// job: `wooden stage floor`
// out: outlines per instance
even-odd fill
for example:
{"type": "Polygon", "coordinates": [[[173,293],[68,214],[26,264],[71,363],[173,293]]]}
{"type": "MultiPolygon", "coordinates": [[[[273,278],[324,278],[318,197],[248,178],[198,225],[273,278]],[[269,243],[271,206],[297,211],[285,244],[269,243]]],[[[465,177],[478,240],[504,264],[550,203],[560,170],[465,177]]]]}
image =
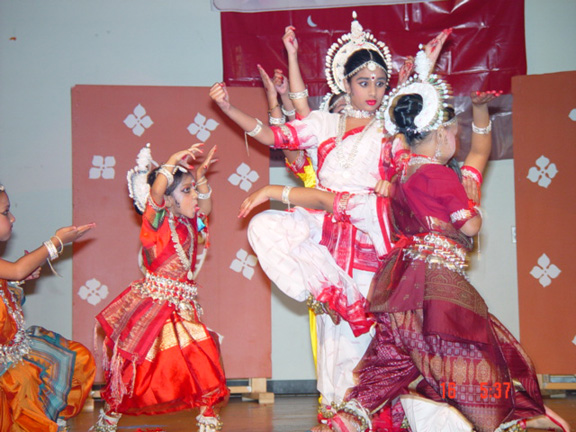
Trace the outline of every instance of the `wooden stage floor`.
{"type": "MultiPolygon", "coordinates": [[[[316,424],[316,416],[317,398],[313,396],[277,396],[274,404],[262,405],[254,401],[244,401],[239,397],[232,397],[229,404],[222,412],[222,419],[224,423],[223,432],[304,432],[316,424]]],[[[142,430],[160,428],[167,432],[193,432],[197,430],[194,419],[196,412],[181,412],[167,415],[134,417],[123,416],[118,429],[119,432],[136,432],[138,428],[142,430]]],[[[546,399],[545,403],[570,423],[573,432],[576,432],[576,395],[572,395],[565,398],[546,399]]],[[[94,412],[85,411],[70,421],[71,432],[87,432],[97,418],[101,403],[96,402],[94,412]]]]}

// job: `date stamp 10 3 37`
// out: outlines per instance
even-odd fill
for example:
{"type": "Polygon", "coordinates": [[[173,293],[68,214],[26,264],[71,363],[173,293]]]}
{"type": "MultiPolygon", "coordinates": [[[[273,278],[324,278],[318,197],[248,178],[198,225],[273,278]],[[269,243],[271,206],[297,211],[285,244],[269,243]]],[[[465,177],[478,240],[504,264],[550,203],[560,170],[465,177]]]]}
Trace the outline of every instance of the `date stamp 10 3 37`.
{"type": "MultiPolygon", "coordinates": [[[[512,389],[512,383],[508,382],[495,382],[491,384],[483,381],[480,385],[480,397],[483,399],[491,398],[500,399],[507,399],[510,397],[510,393],[512,389]]],[[[443,399],[455,399],[457,395],[457,388],[455,382],[444,382],[440,384],[441,390],[441,395],[443,399]]]]}

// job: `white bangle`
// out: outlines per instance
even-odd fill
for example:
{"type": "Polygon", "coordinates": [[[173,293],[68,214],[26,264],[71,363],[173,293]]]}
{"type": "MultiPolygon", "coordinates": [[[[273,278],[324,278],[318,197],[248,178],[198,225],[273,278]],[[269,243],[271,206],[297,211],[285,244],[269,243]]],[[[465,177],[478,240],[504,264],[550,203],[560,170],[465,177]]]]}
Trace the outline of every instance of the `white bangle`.
{"type": "Polygon", "coordinates": [[[252,131],[246,131],[245,133],[250,136],[253,137],[260,133],[262,129],[262,123],[257,117],[256,119],[257,124],[255,127],[252,131]]]}
{"type": "Polygon", "coordinates": [[[60,247],[58,251],[58,254],[62,254],[62,253],[64,249],[64,243],[60,237],[58,235],[54,234],[53,237],[55,237],[60,243],[60,247]]]}
{"type": "Polygon", "coordinates": [[[278,118],[271,115],[269,115],[269,124],[272,125],[281,125],[285,124],[286,120],[286,117],[283,116],[283,117],[278,118]]]}
{"type": "Polygon", "coordinates": [[[298,99],[302,99],[308,97],[308,92],[307,87],[305,90],[298,92],[289,92],[289,97],[291,100],[298,99]]]}
{"type": "Polygon", "coordinates": [[[295,115],[296,113],[296,109],[293,109],[289,111],[284,108],[284,106],[282,106],[281,109],[282,112],[285,116],[290,117],[295,115]]]}
{"type": "Polygon", "coordinates": [[[284,186],[281,197],[281,201],[289,207],[287,208],[290,208],[290,204],[289,195],[292,188],[291,186],[284,186]]]}
{"type": "Polygon", "coordinates": [[[49,254],[49,259],[50,261],[58,258],[59,256],[57,249],[52,240],[48,240],[43,243],[45,247],[46,247],[49,254]]]}
{"type": "Polygon", "coordinates": [[[477,126],[472,122],[472,129],[473,133],[484,135],[486,135],[490,133],[492,129],[492,122],[490,119],[488,126],[482,128],[477,126]]]}
{"type": "Polygon", "coordinates": [[[204,177],[199,178],[201,179],[197,181],[195,187],[196,185],[196,187],[207,183],[207,181],[206,177],[202,176],[204,177]]]}
{"type": "Polygon", "coordinates": [[[207,193],[202,193],[198,192],[198,200],[206,200],[210,198],[212,193],[212,190],[210,186],[208,184],[208,189],[209,189],[207,193]]]}
{"type": "Polygon", "coordinates": [[[174,178],[172,174],[168,169],[163,166],[159,169],[158,168],[158,173],[161,174],[166,178],[167,182],[167,187],[169,187],[173,184],[174,180],[174,178]]]}

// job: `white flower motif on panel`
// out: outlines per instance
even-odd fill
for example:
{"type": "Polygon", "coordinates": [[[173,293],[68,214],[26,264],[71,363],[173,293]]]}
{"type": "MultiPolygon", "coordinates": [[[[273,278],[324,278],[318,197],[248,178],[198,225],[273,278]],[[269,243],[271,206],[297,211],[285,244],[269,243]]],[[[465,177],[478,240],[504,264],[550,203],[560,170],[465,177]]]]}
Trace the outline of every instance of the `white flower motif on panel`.
{"type": "Polygon", "coordinates": [[[545,253],[538,260],[538,266],[533,267],[530,273],[534,278],[538,280],[540,284],[544,287],[548,286],[552,283],[552,279],[558,277],[561,271],[556,265],[552,264],[549,258],[545,253]]]}
{"type": "Polygon", "coordinates": [[[576,345],[576,335],[572,341],[573,344],[576,345]]]}
{"type": "Polygon", "coordinates": [[[556,175],[558,173],[558,169],[554,163],[550,163],[550,160],[544,156],[542,156],[536,160],[536,167],[531,167],[528,174],[527,178],[534,183],[538,183],[539,186],[546,188],[551,184],[552,180],[556,175]]]}
{"type": "Polygon", "coordinates": [[[219,123],[212,119],[207,119],[203,114],[197,113],[193,123],[190,124],[187,129],[191,135],[195,135],[200,141],[205,142],[210,138],[211,132],[215,130],[219,124],[219,123]]]}
{"type": "Polygon", "coordinates": [[[94,278],[89,280],[82,286],[80,288],[78,292],[79,297],[86,301],[92,305],[96,305],[108,297],[109,292],[107,286],[101,284],[101,282],[94,278]]]}
{"type": "Polygon", "coordinates": [[[576,121],[576,108],[574,110],[573,108],[569,114],[569,118],[573,121],[576,121]]]}
{"type": "Polygon", "coordinates": [[[94,155],[92,161],[92,166],[89,171],[89,179],[97,179],[101,178],[106,179],[114,179],[115,175],[114,167],[116,162],[114,156],[108,156],[104,157],[99,155],[94,155]]]}
{"type": "Polygon", "coordinates": [[[233,271],[244,274],[242,275],[251,281],[255,271],[254,268],[258,261],[256,256],[250,254],[243,249],[239,249],[236,254],[236,259],[233,260],[230,266],[233,271]]]}
{"type": "Polygon", "coordinates": [[[242,162],[237,168],[235,173],[229,176],[228,180],[232,185],[237,186],[241,189],[245,191],[249,191],[254,183],[259,179],[258,173],[250,168],[250,166],[242,162]]]}
{"type": "Polygon", "coordinates": [[[133,112],[124,119],[124,123],[128,128],[132,129],[132,131],[135,135],[140,136],[145,132],[145,130],[151,127],[153,123],[152,119],[147,115],[144,107],[139,103],[135,108],[133,112]]]}

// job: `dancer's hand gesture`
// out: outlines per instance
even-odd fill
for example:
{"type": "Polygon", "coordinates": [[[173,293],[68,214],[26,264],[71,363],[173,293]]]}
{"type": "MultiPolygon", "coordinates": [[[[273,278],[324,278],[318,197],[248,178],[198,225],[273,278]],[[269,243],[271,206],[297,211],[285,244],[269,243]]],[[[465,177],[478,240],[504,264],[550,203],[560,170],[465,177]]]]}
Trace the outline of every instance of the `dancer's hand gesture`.
{"type": "Polygon", "coordinates": [[[272,80],[274,84],[275,88],[279,95],[286,95],[289,89],[288,81],[282,70],[278,69],[274,69],[274,76],[272,80]]]}
{"type": "Polygon", "coordinates": [[[431,72],[433,71],[444,44],[448,37],[452,32],[452,28],[448,28],[443,30],[442,32],[424,46],[424,51],[430,63],[431,70],[429,71],[431,72]]]}
{"type": "Polygon", "coordinates": [[[297,54],[298,48],[299,48],[298,41],[295,34],[295,27],[291,26],[287,26],[285,29],[285,33],[282,40],[287,51],[288,55],[293,55],[297,54]]]}
{"type": "Polygon", "coordinates": [[[503,94],[503,91],[491,90],[486,91],[473,91],[470,96],[472,101],[472,104],[477,106],[486,104],[495,99],[503,94]]]}
{"type": "Polygon", "coordinates": [[[263,188],[259,189],[248,196],[242,203],[238,214],[238,218],[242,218],[247,216],[254,208],[270,199],[267,193],[269,186],[264,186],[263,188]]]}
{"type": "Polygon", "coordinates": [[[230,106],[229,96],[226,88],[226,84],[223,82],[214,84],[210,90],[209,94],[212,99],[221,109],[225,112],[229,110],[231,105],[230,106]]]}
{"type": "Polygon", "coordinates": [[[198,181],[204,177],[208,170],[211,165],[219,159],[214,158],[214,155],[216,151],[217,147],[215,144],[210,150],[201,164],[197,169],[196,172],[196,181],[198,181]]]}

